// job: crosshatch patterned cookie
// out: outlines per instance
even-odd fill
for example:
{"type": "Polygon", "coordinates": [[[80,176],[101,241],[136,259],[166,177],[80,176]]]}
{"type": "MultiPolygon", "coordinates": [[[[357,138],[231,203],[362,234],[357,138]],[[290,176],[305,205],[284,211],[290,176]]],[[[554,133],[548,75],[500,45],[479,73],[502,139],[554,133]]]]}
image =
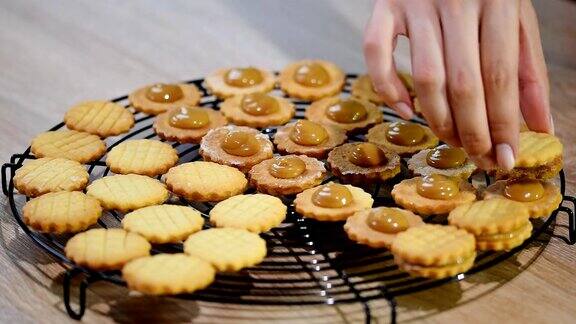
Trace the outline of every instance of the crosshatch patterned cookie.
{"type": "Polygon", "coordinates": [[[134,124],[134,118],[131,112],[118,104],[106,101],[86,101],[73,106],[65,115],[64,119],[66,126],[70,129],[89,133],[104,137],[115,136],[129,131],[134,124]]]}
{"type": "Polygon", "coordinates": [[[129,262],[122,268],[122,275],[130,289],[151,295],[172,295],[184,293],[192,293],[197,290],[203,289],[213,282],[215,277],[215,270],[209,263],[198,258],[181,253],[175,254],[158,254],[151,256],[139,258],[129,262]]]}
{"type": "Polygon", "coordinates": [[[72,233],[82,231],[96,223],[102,213],[102,209],[98,200],[77,191],[70,192],[64,191],[46,194],[28,201],[23,208],[23,218],[25,223],[30,227],[40,232],[63,233],[72,233]]]}
{"type": "Polygon", "coordinates": [[[31,146],[31,150],[34,155],[39,158],[44,157],[59,157],[74,160],[80,163],[87,163],[99,159],[106,151],[106,145],[98,136],[87,133],[70,130],[47,131],[38,135],[32,140],[31,146]]]}
{"type": "Polygon", "coordinates": [[[198,257],[210,263],[219,271],[226,272],[237,271],[243,268],[253,266],[261,262],[266,257],[266,242],[256,234],[245,230],[233,228],[213,228],[193,234],[184,242],[184,250],[187,254],[198,257]]]}
{"type": "Polygon", "coordinates": [[[134,259],[150,255],[151,244],[138,234],[128,232],[121,229],[108,229],[98,228],[77,234],[68,241],[65,247],[66,256],[79,266],[85,266],[94,270],[119,270],[128,262],[134,259]]]}
{"type": "Polygon", "coordinates": [[[130,174],[126,175],[121,175],[107,176],[96,180],[87,187],[87,194],[98,199],[106,210],[118,210],[123,212],[161,203],[168,199],[169,193],[165,186],[157,180],[141,175],[130,174]]]}
{"type": "Polygon", "coordinates": [[[252,232],[258,233],[267,231],[272,228],[280,225],[286,216],[287,208],[279,198],[264,194],[253,194],[251,195],[237,195],[220,202],[210,211],[210,221],[217,227],[227,227],[245,229],[252,232]]]}
{"type": "Polygon", "coordinates": [[[119,174],[127,174],[131,173],[145,175],[153,177],[166,172],[177,163],[179,157],[177,151],[170,145],[156,140],[144,139],[139,139],[135,140],[129,140],[121,143],[113,148],[108,154],[106,159],[106,163],[112,172],[119,174]]]}
{"type": "Polygon", "coordinates": [[[187,238],[189,235],[202,229],[204,222],[200,212],[190,207],[175,205],[159,205],[155,206],[150,206],[142,208],[125,215],[122,221],[122,227],[128,231],[137,233],[146,238],[149,242],[158,244],[167,243],[177,243],[187,238]]]}
{"type": "Polygon", "coordinates": [[[235,195],[241,194],[246,190],[248,182],[244,174],[237,169],[229,166],[221,165],[213,162],[197,161],[179,165],[172,168],[166,173],[166,183],[170,191],[179,196],[191,201],[220,201],[235,195]]]}
{"type": "Polygon", "coordinates": [[[35,197],[50,192],[83,190],[86,186],[89,180],[89,176],[84,166],[75,161],[59,158],[42,158],[26,162],[21,168],[17,170],[13,179],[15,187],[20,193],[30,197],[35,197]]]}

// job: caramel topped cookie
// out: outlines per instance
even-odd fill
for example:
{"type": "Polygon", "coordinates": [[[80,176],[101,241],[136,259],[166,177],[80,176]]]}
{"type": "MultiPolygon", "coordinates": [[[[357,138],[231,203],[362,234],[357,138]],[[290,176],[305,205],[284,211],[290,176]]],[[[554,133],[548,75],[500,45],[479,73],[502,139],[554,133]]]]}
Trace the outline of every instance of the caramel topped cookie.
{"type": "Polygon", "coordinates": [[[261,133],[257,130],[249,127],[232,125],[218,128],[210,131],[201,141],[199,153],[205,161],[210,161],[235,167],[246,173],[249,171],[252,166],[273,156],[273,146],[267,135],[261,133]]]}
{"type": "Polygon", "coordinates": [[[118,104],[106,101],[85,101],[74,106],[67,111],[64,117],[64,122],[69,129],[85,132],[103,137],[115,136],[129,131],[134,124],[134,117],[132,113],[118,104]]]}
{"type": "Polygon", "coordinates": [[[357,78],[352,84],[352,89],[351,91],[353,96],[367,100],[373,102],[374,104],[381,105],[385,104],[383,99],[374,89],[370,76],[366,74],[367,75],[362,75],[357,78]]]}
{"type": "Polygon", "coordinates": [[[273,89],[276,81],[275,77],[271,72],[261,69],[253,67],[237,67],[233,68],[228,68],[220,69],[214,72],[205,79],[206,87],[218,98],[223,99],[237,95],[243,95],[255,93],[267,93],[273,89]]]}
{"type": "Polygon", "coordinates": [[[156,119],[153,126],[156,133],[160,138],[171,141],[176,141],[180,143],[198,143],[201,139],[209,130],[223,126],[227,124],[226,118],[218,111],[209,108],[181,106],[170,109],[164,113],[160,114],[156,119]]]}
{"type": "Polygon", "coordinates": [[[382,145],[388,149],[403,156],[410,156],[419,151],[436,146],[439,140],[428,127],[419,124],[406,121],[396,121],[383,123],[375,126],[368,131],[366,138],[370,142],[382,145]]]}
{"type": "Polygon", "coordinates": [[[194,106],[198,104],[201,98],[201,94],[197,87],[193,84],[175,83],[156,83],[138,89],[131,93],[128,98],[132,106],[138,111],[152,115],[156,115],[164,112],[173,107],[186,106],[194,106]]]}
{"type": "Polygon", "coordinates": [[[50,131],[39,134],[32,140],[31,147],[32,153],[37,157],[59,157],[77,161],[81,163],[87,163],[99,159],[106,151],[106,145],[98,136],[87,133],[70,130],[60,130],[58,131],[50,131]]]}
{"type": "Polygon", "coordinates": [[[237,95],[227,99],[220,105],[220,111],[225,115],[228,120],[237,125],[260,128],[264,127],[280,125],[287,123],[295,115],[295,110],[294,106],[289,100],[263,93],[253,93],[244,95],[237,95]]]}
{"type": "Polygon", "coordinates": [[[326,98],[316,101],[309,106],[305,113],[306,118],[312,121],[319,123],[337,126],[343,129],[347,132],[352,133],[360,132],[373,125],[382,122],[383,118],[382,112],[373,104],[366,100],[358,98],[342,98],[338,96],[326,98]]]}
{"type": "Polygon", "coordinates": [[[413,155],[408,161],[408,168],[417,175],[425,176],[435,174],[439,174],[451,177],[457,177],[463,179],[468,179],[472,173],[476,171],[477,167],[468,157],[465,151],[461,148],[451,147],[445,144],[444,144],[432,149],[423,150],[413,155]]]}
{"type": "Polygon", "coordinates": [[[329,153],[327,161],[333,174],[340,178],[343,182],[361,185],[365,185],[377,182],[381,182],[394,177],[401,171],[400,158],[397,154],[388,150],[384,147],[375,143],[348,143],[335,148],[329,153]]]}
{"type": "Polygon", "coordinates": [[[317,159],[301,155],[288,155],[284,156],[280,156],[265,160],[252,167],[249,173],[250,184],[261,192],[277,196],[295,194],[309,188],[320,184],[326,175],[326,170],[323,163],[317,159]]]}
{"type": "Polygon", "coordinates": [[[316,100],[325,97],[337,94],[343,87],[345,80],[345,76],[341,69],[331,62],[319,60],[302,60],[291,64],[284,68],[280,74],[279,79],[280,86],[289,96],[305,100],[316,100]]]}
{"type": "Polygon", "coordinates": [[[274,138],[274,142],[277,146],[278,151],[283,153],[298,154],[302,154],[317,158],[324,158],[328,152],[335,147],[343,143],[347,138],[345,132],[341,129],[335,126],[321,124],[306,120],[300,120],[278,128],[274,138]]]}

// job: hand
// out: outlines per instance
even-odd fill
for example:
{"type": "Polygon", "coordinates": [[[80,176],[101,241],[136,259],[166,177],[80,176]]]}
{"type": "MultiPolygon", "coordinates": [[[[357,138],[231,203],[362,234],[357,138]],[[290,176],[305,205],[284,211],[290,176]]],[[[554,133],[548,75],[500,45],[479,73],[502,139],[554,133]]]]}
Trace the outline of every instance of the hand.
{"type": "Polygon", "coordinates": [[[518,149],[520,110],[530,130],[553,133],[549,102],[549,87],[545,63],[541,45],[536,14],[530,0],[377,0],[370,20],[365,31],[364,50],[367,67],[375,88],[387,104],[405,119],[412,118],[412,103],[407,90],[398,77],[393,60],[393,53],[398,35],[406,35],[410,40],[412,69],[416,92],[424,117],[440,139],[454,146],[463,146],[470,157],[481,169],[499,168],[512,169],[518,149]]]}

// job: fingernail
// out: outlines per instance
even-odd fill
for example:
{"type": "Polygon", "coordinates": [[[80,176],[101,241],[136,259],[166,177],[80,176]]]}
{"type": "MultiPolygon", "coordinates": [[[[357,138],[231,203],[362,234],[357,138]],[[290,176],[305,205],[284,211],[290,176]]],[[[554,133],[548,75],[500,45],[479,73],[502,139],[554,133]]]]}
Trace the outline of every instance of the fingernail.
{"type": "Polygon", "coordinates": [[[500,144],[496,145],[496,152],[497,160],[499,167],[505,170],[510,170],[514,168],[515,162],[514,154],[512,149],[510,145],[506,144],[502,143],[504,144],[500,144]]]}
{"type": "Polygon", "coordinates": [[[555,133],[554,121],[552,115],[550,115],[549,122],[549,128],[551,132],[551,135],[554,135],[555,133]]]}
{"type": "Polygon", "coordinates": [[[407,119],[411,119],[413,116],[413,112],[412,110],[406,103],[402,102],[397,102],[393,107],[394,109],[402,118],[407,119]]]}

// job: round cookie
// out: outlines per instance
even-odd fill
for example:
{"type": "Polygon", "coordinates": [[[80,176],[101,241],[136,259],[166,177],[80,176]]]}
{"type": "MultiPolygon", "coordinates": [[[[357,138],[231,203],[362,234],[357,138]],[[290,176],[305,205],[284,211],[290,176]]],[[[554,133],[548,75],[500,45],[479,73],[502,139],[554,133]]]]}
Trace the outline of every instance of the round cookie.
{"type": "MultiPolygon", "coordinates": [[[[518,201],[521,203],[526,207],[527,207],[531,218],[539,218],[548,216],[562,203],[562,195],[559,188],[553,183],[546,181],[540,181],[536,180],[542,185],[542,196],[534,200],[518,201]]],[[[499,180],[487,187],[484,192],[484,199],[502,198],[506,199],[513,200],[506,195],[507,180],[499,180]]]]}
{"type": "Polygon", "coordinates": [[[105,270],[119,270],[128,262],[134,259],[150,255],[151,244],[138,234],[128,232],[121,229],[107,229],[99,228],[90,230],[75,235],[66,243],[65,250],[66,256],[79,266],[84,266],[94,270],[102,271],[105,270]]]}
{"type": "Polygon", "coordinates": [[[281,125],[290,121],[295,114],[295,108],[293,103],[286,99],[262,93],[244,95],[237,95],[229,98],[220,104],[220,110],[228,120],[236,125],[253,127],[258,128],[281,125]]]}
{"type": "Polygon", "coordinates": [[[73,160],[82,163],[90,162],[98,159],[106,153],[106,145],[98,136],[87,133],[70,130],[47,131],[38,135],[32,140],[31,147],[31,151],[36,157],[40,158],[44,157],[63,158],[73,160]]]}
{"type": "Polygon", "coordinates": [[[281,224],[286,216],[287,208],[279,198],[264,194],[252,194],[250,195],[239,195],[231,197],[216,204],[210,212],[210,222],[217,227],[244,229],[256,233],[264,232],[281,224]]]}
{"type": "Polygon", "coordinates": [[[196,107],[176,107],[170,109],[163,113],[157,116],[153,126],[155,133],[161,138],[170,141],[175,141],[181,143],[199,143],[203,136],[212,129],[226,125],[227,121],[223,114],[219,111],[214,110],[210,108],[196,107]],[[183,118],[193,119],[194,115],[201,118],[201,124],[197,124],[198,121],[194,122],[190,122],[188,126],[184,125],[180,126],[174,122],[181,123],[183,118]]]}
{"type": "Polygon", "coordinates": [[[337,94],[343,87],[345,80],[345,76],[341,69],[333,63],[321,60],[301,60],[290,64],[283,69],[279,76],[279,83],[282,90],[292,97],[305,100],[316,100],[325,97],[337,94]]]}
{"type": "Polygon", "coordinates": [[[271,72],[261,69],[253,67],[238,67],[236,68],[223,68],[215,71],[205,78],[206,88],[218,98],[223,99],[238,95],[243,95],[255,93],[266,93],[272,90],[277,80],[271,72]]]}
{"type": "Polygon", "coordinates": [[[87,101],[78,104],[69,109],[64,116],[64,122],[69,129],[85,132],[103,137],[115,136],[129,131],[134,124],[134,117],[132,113],[118,104],[106,101],[87,101]]]}
{"type": "Polygon", "coordinates": [[[401,156],[410,156],[422,150],[434,147],[438,144],[439,140],[434,134],[430,128],[419,124],[405,121],[399,121],[397,122],[387,122],[379,124],[369,129],[366,137],[367,141],[373,143],[381,145],[385,147],[389,150],[395,152],[401,156]]]}
{"type": "Polygon", "coordinates": [[[131,105],[136,110],[151,115],[157,115],[166,111],[171,108],[179,106],[195,106],[201,100],[201,94],[197,87],[193,84],[185,84],[183,83],[171,84],[158,83],[140,88],[131,93],[128,98],[131,105]]]}
{"type": "Polygon", "coordinates": [[[200,212],[190,207],[175,205],[156,205],[142,208],[126,214],[122,220],[122,226],[126,231],[138,233],[150,242],[155,244],[172,243],[178,243],[185,239],[191,234],[201,230],[204,222],[200,212]]]}
{"type": "Polygon", "coordinates": [[[310,120],[319,123],[336,126],[344,130],[348,133],[356,133],[361,132],[374,125],[383,121],[383,115],[379,108],[370,102],[366,100],[358,98],[343,98],[339,96],[334,96],[321,99],[314,102],[305,110],[305,117],[310,120]]]}
{"type": "Polygon", "coordinates": [[[210,263],[219,271],[224,272],[237,271],[243,268],[253,266],[261,262],[266,257],[266,242],[256,234],[245,230],[233,228],[213,228],[193,234],[184,242],[184,251],[188,254],[204,260],[210,263]]]}
{"type": "Polygon", "coordinates": [[[77,191],[61,191],[59,192],[48,193],[36,198],[32,199],[26,203],[23,209],[23,220],[27,225],[35,230],[42,232],[47,232],[59,234],[66,233],[73,233],[85,230],[90,226],[96,223],[102,213],[102,209],[98,200],[77,191]]]}
{"type": "Polygon", "coordinates": [[[360,76],[352,83],[352,87],[351,92],[353,96],[367,100],[373,102],[374,104],[381,105],[385,104],[383,98],[374,91],[373,85],[369,75],[365,74],[360,76]]]}
{"type": "Polygon", "coordinates": [[[49,192],[66,191],[74,191],[83,190],[89,182],[89,176],[84,166],[75,161],[59,158],[50,158],[46,157],[28,161],[20,168],[16,171],[13,179],[15,188],[21,193],[29,197],[35,197],[49,192]]]}
{"type": "Polygon", "coordinates": [[[148,295],[173,295],[185,293],[192,293],[197,290],[204,289],[214,281],[215,275],[215,270],[209,263],[198,258],[181,253],[175,254],[160,254],[139,258],[129,262],[122,269],[122,275],[127,284],[129,289],[135,290],[148,295]]]}
{"type": "Polygon", "coordinates": [[[139,139],[135,140],[127,140],[112,148],[108,154],[105,162],[112,172],[119,174],[137,174],[146,175],[152,177],[163,174],[176,164],[179,158],[176,150],[170,145],[156,140],[144,139],[139,139]]]}
{"type": "Polygon", "coordinates": [[[410,170],[417,175],[426,176],[436,174],[463,179],[467,179],[477,170],[477,166],[469,159],[465,151],[461,148],[455,148],[444,144],[432,149],[425,149],[413,155],[407,162],[409,170],[410,170]]]}
{"type": "Polygon", "coordinates": [[[274,138],[274,142],[279,152],[287,154],[301,154],[320,159],[325,158],[329,151],[345,142],[347,138],[346,133],[341,129],[335,126],[320,124],[306,120],[300,120],[296,122],[292,122],[278,128],[274,138]],[[318,142],[299,143],[294,140],[301,136],[303,140],[315,140],[318,142]],[[314,132],[310,135],[306,135],[305,132],[314,132]],[[326,137],[322,140],[320,140],[321,137],[326,137]]]}

